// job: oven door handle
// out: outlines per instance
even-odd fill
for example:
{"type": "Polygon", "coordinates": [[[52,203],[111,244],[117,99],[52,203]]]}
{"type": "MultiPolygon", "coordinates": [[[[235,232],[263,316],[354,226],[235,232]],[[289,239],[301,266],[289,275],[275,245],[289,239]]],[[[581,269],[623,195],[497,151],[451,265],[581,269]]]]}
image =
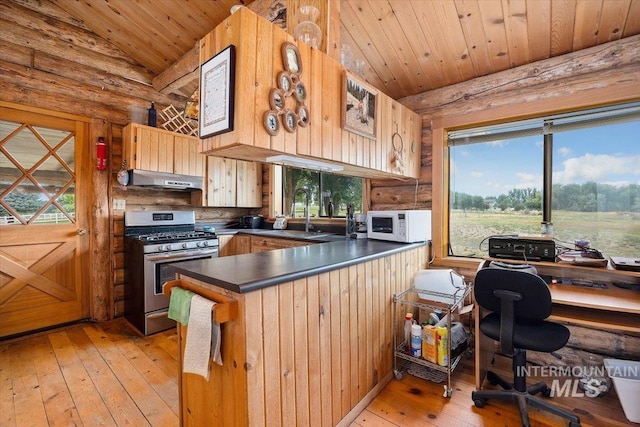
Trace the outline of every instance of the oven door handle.
{"type": "Polygon", "coordinates": [[[197,257],[203,257],[209,255],[217,254],[219,249],[215,249],[205,250],[201,250],[185,252],[181,252],[174,254],[152,255],[146,255],[145,259],[149,261],[158,261],[181,260],[187,260],[184,258],[197,257]]]}
{"type": "Polygon", "coordinates": [[[168,318],[168,312],[167,310],[156,313],[149,314],[145,317],[147,317],[147,319],[168,318]]]}

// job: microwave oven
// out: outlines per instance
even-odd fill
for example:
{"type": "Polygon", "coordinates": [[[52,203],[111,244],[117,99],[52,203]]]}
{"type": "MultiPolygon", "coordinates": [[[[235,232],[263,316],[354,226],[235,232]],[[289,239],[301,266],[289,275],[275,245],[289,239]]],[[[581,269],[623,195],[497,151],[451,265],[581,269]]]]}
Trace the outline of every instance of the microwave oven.
{"type": "Polygon", "coordinates": [[[369,211],[367,214],[367,238],[372,239],[384,240],[407,243],[426,241],[431,240],[431,210],[390,210],[388,211],[369,211]]]}

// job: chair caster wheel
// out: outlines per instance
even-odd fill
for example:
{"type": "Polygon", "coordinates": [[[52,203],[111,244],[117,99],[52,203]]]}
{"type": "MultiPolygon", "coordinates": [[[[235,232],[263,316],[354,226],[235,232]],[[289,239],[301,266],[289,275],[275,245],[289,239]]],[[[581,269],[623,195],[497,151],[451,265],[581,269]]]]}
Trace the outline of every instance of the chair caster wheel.
{"type": "Polygon", "coordinates": [[[483,408],[484,407],[486,403],[486,399],[481,398],[477,398],[473,400],[475,401],[474,402],[475,406],[479,408],[483,408]]]}
{"type": "Polygon", "coordinates": [[[398,370],[394,370],[394,376],[396,380],[402,380],[403,376],[403,373],[398,370]]]}
{"type": "Polygon", "coordinates": [[[541,391],[541,394],[545,397],[551,397],[551,388],[548,387],[541,391]]]}

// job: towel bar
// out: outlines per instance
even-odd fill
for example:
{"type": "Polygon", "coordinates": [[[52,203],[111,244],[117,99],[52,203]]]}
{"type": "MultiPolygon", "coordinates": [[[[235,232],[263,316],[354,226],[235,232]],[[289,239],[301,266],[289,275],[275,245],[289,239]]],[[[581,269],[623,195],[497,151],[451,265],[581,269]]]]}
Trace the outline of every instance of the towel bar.
{"type": "Polygon", "coordinates": [[[203,288],[186,281],[178,279],[176,280],[169,281],[163,284],[163,294],[167,296],[171,296],[171,288],[178,287],[193,292],[216,303],[212,308],[214,319],[217,323],[221,324],[235,319],[238,315],[238,302],[236,299],[203,288]]]}

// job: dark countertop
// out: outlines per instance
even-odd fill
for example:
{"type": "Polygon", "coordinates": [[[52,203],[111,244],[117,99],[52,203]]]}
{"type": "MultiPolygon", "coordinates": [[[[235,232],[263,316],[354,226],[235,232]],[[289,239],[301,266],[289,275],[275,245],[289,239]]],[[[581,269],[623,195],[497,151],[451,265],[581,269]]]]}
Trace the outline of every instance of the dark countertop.
{"type": "MultiPolygon", "coordinates": [[[[321,239],[332,240],[304,246],[202,260],[187,261],[174,263],[169,267],[174,271],[204,282],[224,288],[237,293],[245,293],[282,283],[361,263],[419,247],[425,246],[425,242],[408,244],[365,239],[351,239],[343,236],[329,235],[321,239]]],[[[319,239],[311,238],[307,240],[318,242],[319,239]]],[[[266,235],[258,232],[254,234],[266,235]]],[[[276,237],[275,233],[269,235],[276,237]]]]}

